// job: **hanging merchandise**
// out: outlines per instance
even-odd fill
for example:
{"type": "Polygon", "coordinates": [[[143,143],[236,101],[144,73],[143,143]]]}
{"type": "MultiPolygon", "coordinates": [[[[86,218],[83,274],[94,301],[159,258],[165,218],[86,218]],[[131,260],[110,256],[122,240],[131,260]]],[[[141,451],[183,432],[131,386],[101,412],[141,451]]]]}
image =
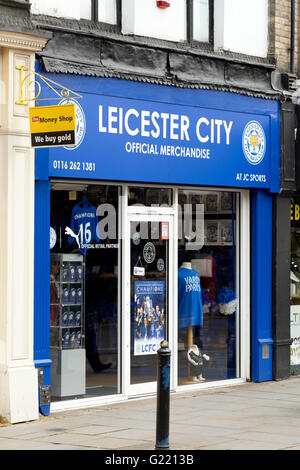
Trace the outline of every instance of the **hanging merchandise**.
{"type": "Polygon", "coordinates": [[[100,239],[97,234],[97,228],[98,220],[96,208],[90,203],[86,197],[77,205],[73,207],[71,219],[70,227],[66,227],[65,234],[68,235],[68,240],[69,244],[76,242],[78,246],[79,250],[82,254],[86,254],[89,248],[94,248],[93,242],[99,243],[100,239]]]}
{"type": "Polygon", "coordinates": [[[178,268],[178,318],[179,328],[183,328],[198,325],[202,327],[203,325],[203,314],[200,279],[199,275],[196,271],[182,267],[178,268]]]}

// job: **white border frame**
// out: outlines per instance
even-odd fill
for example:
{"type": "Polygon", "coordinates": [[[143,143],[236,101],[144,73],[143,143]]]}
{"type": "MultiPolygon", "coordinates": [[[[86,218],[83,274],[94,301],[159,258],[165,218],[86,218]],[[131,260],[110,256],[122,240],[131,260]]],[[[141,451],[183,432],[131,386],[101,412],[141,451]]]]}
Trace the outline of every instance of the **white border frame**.
{"type": "MultiPolygon", "coordinates": [[[[51,412],[100,406],[126,401],[128,397],[128,387],[126,387],[126,375],[124,371],[124,365],[126,337],[126,331],[124,327],[125,315],[121,314],[124,310],[125,302],[123,293],[125,289],[124,275],[125,271],[124,235],[126,235],[126,223],[127,215],[136,213],[137,206],[128,206],[128,188],[135,186],[167,188],[173,190],[173,206],[167,208],[147,208],[152,210],[153,215],[159,209],[162,215],[174,214],[174,234],[178,234],[178,215],[176,210],[178,201],[178,190],[233,192],[237,194],[239,202],[236,214],[236,238],[239,242],[239,247],[237,247],[236,268],[239,275],[239,282],[237,286],[239,298],[239,308],[238,323],[236,329],[239,352],[237,356],[237,368],[240,378],[192,385],[178,385],[177,358],[178,329],[177,316],[177,301],[173,305],[174,318],[173,327],[173,341],[177,348],[173,352],[172,358],[171,389],[178,393],[187,391],[200,390],[238,385],[250,379],[250,274],[251,270],[250,261],[250,191],[237,188],[223,188],[196,186],[182,186],[154,184],[122,183],[113,181],[85,180],[76,180],[76,183],[110,185],[116,185],[122,187],[123,191],[120,204],[120,223],[122,269],[121,273],[122,277],[120,282],[122,286],[119,336],[124,341],[120,343],[121,357],[119,363],[119,374],[121,379],[119,383],[120,394],[101,397],[87,398],[51,403],[51,412]]],[[[177,241],[173,241],[174,267],[178,265],[178,258],[177,241]]],[[[174,299],[177,299],[177,277],[173,268],[173,281],[174,299]]],[[[53,179],[50,183],[57,182],[69,182],[69,180],[57,180],[53,179]]]]}
{"type": "MultiPolygon", "coordinates": [[[[131,210],[128,206],[127,211],[126,225],[123,242],[124,246],[123,255],[123,265],[124,269],[123,278],[123,297],[124,301],[123,318],[124,321],[123,326],[124,338],[123,349],[123,367],[124,391],[127,396],[136,396],[155,393],[157,385],[156,381],[154,382],[147,382],[139,384],[130,385],[131,373],[131,366],[130,343],[131,336],[130,332],[131,324],[131,296],[130,287],[131,271],[130,226],[130,222],[169,222],[169,228],[168,279],[168,325],[169,329],[168,334],[169,346],[172,351],[175,347],[173,332],[174,293],[174,273],[175,269],[174,262],[174,241],[175,237],[174,228],[174,210],[171,208],[167,208],[167,214],[164,207],[161,212],[160,208],[155,208],[155,214],[153,214],[150,207],[139,207],[137,212],[131,210]]],[[[174,383],[173,376],[173,368],[171,365],[171,384],[174,383]]],[[[138,207],[134,206],[134,210],[138,207]]]]}
{"type": "Polygon", "coordinates": [[[251,273],[250,252],[250,193],[247,189],[240,192],[239,217],[239,224],[236,224],[240,231],[240,248],[236,260],[238,264],[237,267],[237,271],[239,274],[239,299],[240,315],[237,316],[240,322],[239,333],[240,331],[240,340],[238,344],[240,345],[240,376],[246,380],[250,380],[250,334],[251,330],[250,317],[250,277],[251,273]]]}

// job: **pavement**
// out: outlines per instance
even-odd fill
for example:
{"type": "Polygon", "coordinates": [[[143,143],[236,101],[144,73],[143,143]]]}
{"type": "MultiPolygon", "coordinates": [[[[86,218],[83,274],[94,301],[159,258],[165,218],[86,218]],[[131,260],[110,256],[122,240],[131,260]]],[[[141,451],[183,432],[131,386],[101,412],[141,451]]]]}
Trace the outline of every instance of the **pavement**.
{"type": "MultiPolygon", "coordinates": [[[[232,386],[171,394],[170,407],[170,450],[300,450],[300,376],[295,376],[283,381],[258,383],[248,383],[232,386]]],[[[156,438],[156,397],[140,399],[133,399],[118,403],[86,409],[51,413],[48,417],[42,416],[37,421],[8,425],[0,425],[0,450],[98,450],[115,451],[154,450],[156,438]]]]}

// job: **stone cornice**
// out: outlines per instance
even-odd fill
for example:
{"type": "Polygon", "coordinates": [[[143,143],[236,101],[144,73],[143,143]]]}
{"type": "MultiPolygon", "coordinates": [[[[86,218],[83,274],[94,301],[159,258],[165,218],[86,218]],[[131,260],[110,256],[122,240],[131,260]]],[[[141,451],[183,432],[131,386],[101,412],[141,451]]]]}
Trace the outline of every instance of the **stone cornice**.
{"type": "Polygon", "coordinates": [[[130,44],[134,46],[147,47],[170,52],[186,53],[196,57],[205,57],[213,59],[220,59],[232,62],[260,66],[274,70],[276,66],[275,58],[271,57],[264,58],[226,51],[214,51],[209,45],[193,46],[185,42],[174,42],[160,39],[131,35],[125,35],[115,30],[111,25],[107,25],[86,20],[79,20],[52,17],[44,15],[32,15],[31,20],[37,27],[51,31],[55,34],[55,32],[61,32],[78,36],[87,36],[96,39],[103,39],[115,41],[121,44],[130,44]]]}
{"type": "Polygon", "coordinates": [[[26,50],[37,52],[35,51],[41,51],[45,46],[49,38],[39,37],[35,35],[31,35],[13,32],[0,30],[0,47],[7,47],[26,50]]]}

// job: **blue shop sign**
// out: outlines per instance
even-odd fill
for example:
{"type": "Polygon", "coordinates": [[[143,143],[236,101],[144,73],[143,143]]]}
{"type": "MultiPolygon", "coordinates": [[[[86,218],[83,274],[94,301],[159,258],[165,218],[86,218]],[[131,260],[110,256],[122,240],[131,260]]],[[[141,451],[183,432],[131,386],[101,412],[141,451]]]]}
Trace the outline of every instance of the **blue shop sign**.
{"type": "MultiPolygon", "coordinates": [[[[86,178],[106,180],[135,181],[177,184],[186,184],[273,189],[277,187],[279,179],[279,136],[277,103],[264,100],[253,99],[229,93],[189,90],[185,102],[183,98],[185,90],[168,88],[163,86],[134,83],[127,84],[125,89],[126,95],[120,96],[122,89],[119,84],[124,81],[108,79],[98,79],[97,88],[87,87],[86,82],[95,83],[95,79],[83,78],[77,80],[85,83],[80,87],[73,76],[73,87],[84,97],[76,102],[77,131],[76,146],[49,149],[49,177],[86,178]],[[104,91],[98,84],[106,80],[104,91]],[[262,101],[261,114],[259,105],[262,101]],[[168,98],[164,98],[163,90],[168,98]],[[251,106],[251,99],[255,105],[251,106]]],[[[58,76],[60,83],[64,79],[58,76]]]]}

